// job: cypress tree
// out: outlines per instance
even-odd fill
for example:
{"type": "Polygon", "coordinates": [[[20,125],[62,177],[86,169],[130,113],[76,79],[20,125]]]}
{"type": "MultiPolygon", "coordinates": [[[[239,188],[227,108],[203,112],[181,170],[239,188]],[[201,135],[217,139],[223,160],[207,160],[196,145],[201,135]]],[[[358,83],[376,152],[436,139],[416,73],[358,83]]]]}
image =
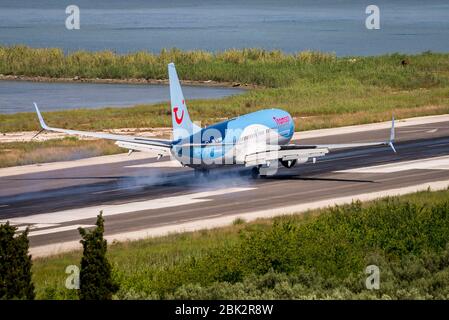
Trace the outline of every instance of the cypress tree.
{"type": "Polygon", "coordinates": [[[82,238],[81,242],[83,246],[83,256],[81,260],[79,298],[82,300],[107,300],[112,299],[112,295],[119,290],[118,284],[115,283],[112,277],[112,268],[106,257],[107,247],[107,241],[103,238],[104,228],[104,220],[102,216],[102,212],[97,217],[96,228],[89,232],[82,228],[78,229],[82,238]]]}
{"type": "Polygon", "coordinates": [[[18,228],[10,225],[8,221],[6,224],[0,225],[0,299],[34,299],[35,295],[31,269],[32,266],[31,255],[28,255],[29,244],[28,235],[28,228],[18,236],[14,236],[18,228]]]}

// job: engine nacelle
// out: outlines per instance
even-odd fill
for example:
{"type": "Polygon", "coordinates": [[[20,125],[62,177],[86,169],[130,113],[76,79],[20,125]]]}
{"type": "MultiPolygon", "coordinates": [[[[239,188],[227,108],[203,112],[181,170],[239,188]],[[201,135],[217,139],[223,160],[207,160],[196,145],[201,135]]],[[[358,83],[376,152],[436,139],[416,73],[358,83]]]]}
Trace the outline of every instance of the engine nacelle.
{"type": "Polygon", "coordinates": [[[306,158],[302,158],[289,160],[279,160],[279,161],[283,166],[287,168],[291,168],[295,166],[297,164],[299,164],[306,163],[308,160],[307,156],[306,158]]]}
{"type": "Polygon", "coordinates": [[[287,168],[292,168],[297,163],[297,159],[292,159],[294,160],[279,160],[282,165],[287,168]]]}
{"type": "Polygon", "coordinates": [[[307,162],[309,158],[305,157],[307,158],[301,158],[297,159],[297,163],[296,161],[297,164],[302,164],[307,162]]]}

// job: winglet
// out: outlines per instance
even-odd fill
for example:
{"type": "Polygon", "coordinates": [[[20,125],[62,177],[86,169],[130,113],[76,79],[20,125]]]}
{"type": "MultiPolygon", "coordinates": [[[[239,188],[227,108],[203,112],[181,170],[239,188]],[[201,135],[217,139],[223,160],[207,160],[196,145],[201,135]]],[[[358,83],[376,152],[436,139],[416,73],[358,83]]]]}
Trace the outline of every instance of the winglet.
{"type": "Polygon", "coordinates": [[[36,103],[34,101],[33,105],[34,104],[37,114],[40,124],[40,125],[42,128],[43,129],[48,130],[49,128],[46,124],[38,108],[36,103]]]}
{"type": "Polygon", "coordinates": [[[394,144],[395,136],[395,123],[394,114],[392,117],[392,121],[390,133],[390,139],[388,143],[389,147],[390,146],[394,153],[396,153],[397,152],[395,148],[393,142],[394,144]]]}

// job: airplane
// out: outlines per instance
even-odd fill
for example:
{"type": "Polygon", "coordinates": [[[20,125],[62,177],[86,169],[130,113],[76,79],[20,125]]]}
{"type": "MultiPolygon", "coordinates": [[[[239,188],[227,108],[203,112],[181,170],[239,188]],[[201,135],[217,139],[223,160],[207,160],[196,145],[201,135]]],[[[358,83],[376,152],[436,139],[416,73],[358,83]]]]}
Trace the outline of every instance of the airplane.
{"type": "Polygon", "coordinates": [[[288,112],[280,109],[265,109],[243,115],[208,126],[203,128],[191,121],[176,70],[174,63],[169,63],[168,68],[172,123],[173,129],[173,139],[155,139],[137,136],[90,132],[49,127],[45,122],[36,104],[34,104],[41,127],[41,132],[45,130],[59,132],[71,135],[77,135],[114,140],[119,147],[128,149],[130,155],[133,151],[148,152],[157,152],[157,160],[166,155],[171,155],[184,166],[193,168],[196,176],[207,176],[210,169],[223,166],[238,165],[251,168],[251,174],[254,178],[276,174],[279,164],[289,169],[300,163],[305,163],[310,160],[315,163],[317,158],[325,156],[331,150],[372,146],[388,146],[396,153],[393,143],[395,138],[394,115],[392,121],[389,140],[379,142],[336,144],[308,145],[294,144],[290,143],[294,133],[294,120],[288,112]]]}

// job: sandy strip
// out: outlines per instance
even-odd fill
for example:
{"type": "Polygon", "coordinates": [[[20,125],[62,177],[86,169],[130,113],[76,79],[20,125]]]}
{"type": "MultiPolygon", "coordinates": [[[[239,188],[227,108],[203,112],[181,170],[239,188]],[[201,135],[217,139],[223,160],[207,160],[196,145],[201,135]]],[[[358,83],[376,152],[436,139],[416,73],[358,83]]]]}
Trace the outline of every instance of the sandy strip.
{"type": "MultiPolygon", "coordinates": [[[[63,133],[46,131],[41,133],[35,137],[38,131],[23,131],[19,132],[14,132],[0,133],[0,143],[23,142],[27,142],[36,141],[38,142],[65,138],[69,136],[69,135],[63,133]]],[[[136,135],[134,136],[153,138],[162,139],[166,138],[169,139],[172,129],[170,128],[121,128],[119,129],[111,129],[100,131],[94,131],[97,133],[105,133],[125,135],[136,135]]],[[[84,136],[76,136],[80,140],[97,140],[97,138],[88,137],[84,136]]]]}
{"type": "MultiPolygon", "coordinates": [[[[260,218],[269,218],[282,215],[304,212],[308,210],[323,208],[330,206],[350,203],[355,200],[368,201],[383,197],[398,195],[402,195],[419,191],[423,191],[429,188],[434,191],[448,188],[449,184],[449,180],[432,182],[411,186],[351,196],[341,197],[285,207],[256,211],[241,214],[229,215],[221,217],[217,217],[176,224],[146,229],[138,231],[111,235],[104,237],[111,243],[114,241],[131,241],[144,239],[150,237],[164,236],[172,233],[189,232],[226,226],[231,224],[237,218],[242,218],[248,221],[253,221],[260,218]]],[[[47,245],[38,247],[30,248],[30,252],[34,258],[43,257],[52,255],[64,252],[82,249],[79,241],[71,241],[62,243],[47,245]]]]}
{"type": "MultiPolygon", "coordinates": [[[[304,131],[299,131],[294,133],[293,139],[300,139],[314,138],[333,135],[349,134],[352,133],[370,131],[374,130],[389,129],[391,128],[391,120],[386,122],[367,124],[350,126],[334,128],[323,129],[304,131]]],[[[441,122],[449,122],[449,114],[443,115],[427,116],[410,118],[398,120],[395,121],[395,127],[398,128],[417,125],[430,124],[441,122]]]]}

